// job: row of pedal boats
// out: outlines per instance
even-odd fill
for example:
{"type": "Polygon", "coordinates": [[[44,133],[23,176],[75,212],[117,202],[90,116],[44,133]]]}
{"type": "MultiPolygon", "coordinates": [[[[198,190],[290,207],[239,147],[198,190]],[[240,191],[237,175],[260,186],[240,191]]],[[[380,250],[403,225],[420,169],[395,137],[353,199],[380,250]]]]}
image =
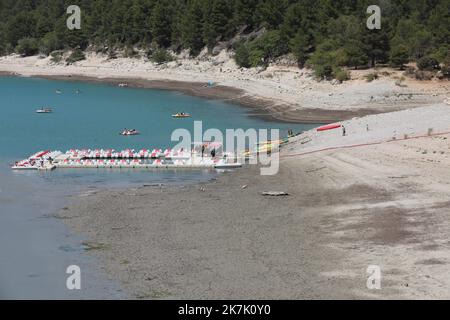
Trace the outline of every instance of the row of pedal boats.
{"type": "Polygon", "coordinates": [[[91,149],[83,150],[72,149],[67,151],[65,155],[72,159],[158,159],[162,158],[171,159],[187,159],[192,157],[192,153],[186,151],[182,149],[178,150],[167,149],[163,151],[162,149],[145,149],[139,150],[129,149],[121,151],[117,151],[113,149],[109,149],[105,150],[103,149],[89,150],[91,149]]]}
{"type": "Polygon", "coordinates": [[[188,167],[197,168],[234,168],[241,167],[241,165],[237,163],[228,163],[226,159],[217,159],[206,158],[196,161],[191,159],[189,160],[168,160],[164,159],[148,160],[135,159],[129,160],[122,159],[120,160],[106,159],[94,160],[90,159],[82,160],[71,160],[67,159],[58,163],[57,167],[62,168],[66,167],[69,168],[160,168],[164,167],[169,168],[190,168],[188,167]]]}
{"type": "Polygon", "coordinates": [[[243,166],[239,163],[230,163],[224,158],[220,159],[204,158],[199,160],[190,159],[188,160],[175,160],[157,159],[153,160],[131,159],[123,159],[119,160],[109,159],[101,159],[97,160],[93,159],[77,159],[79,160],[67,159],[55,163],[49,159],[45,160],[34,160],[28,159],[17,163],[11,168],[14,170],[33,170],[61,168],[130,168],[134,169],[145,168],[203,168],[228,169],[239,168],[243,166]]]}
{"type": "Polygon", "coordinates": [[[217,168],[215,169],[237,168],[243,166],[239,163],[234,163],[228,154],[222,154],[221,157],[202,157],[196,153],[168,149],[163,152],[161,149],[149,151],[144,149],[137,152],[134,150],[130,149],[119,152],[112,150],[77,150],[73,149],[64,153],[57,151],[42,151],[35,154],[24,160],[17,162],[11,166],[13,170],[35,170],[61,168],[184,168],[217,168]]]}

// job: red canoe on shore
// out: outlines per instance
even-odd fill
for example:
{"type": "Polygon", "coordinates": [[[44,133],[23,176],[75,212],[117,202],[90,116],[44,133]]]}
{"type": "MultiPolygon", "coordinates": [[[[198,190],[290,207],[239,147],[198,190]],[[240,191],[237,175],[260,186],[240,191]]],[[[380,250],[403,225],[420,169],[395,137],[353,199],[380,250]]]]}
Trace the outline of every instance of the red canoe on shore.
{"type": "Polygon", "coordinates": [[[339,124],[330,124],[332,125],[328,125],[317,128],[317,132],[319,132],[331,130],[337,129],[343,127],[339,124]]]}

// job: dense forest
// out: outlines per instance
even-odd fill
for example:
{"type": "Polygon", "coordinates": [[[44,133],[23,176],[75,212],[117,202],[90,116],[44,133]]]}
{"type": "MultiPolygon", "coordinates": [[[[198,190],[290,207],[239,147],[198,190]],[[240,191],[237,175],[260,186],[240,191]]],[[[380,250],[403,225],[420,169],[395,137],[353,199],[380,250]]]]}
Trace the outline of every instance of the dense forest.
{"type": "Polygon", "coordinates": [[[236,51],[235,60],[241,67],[253,67],[266,64],[277,57],[290,53],[294,55],[300,67],[306,64],[312,66],[320,76],[339,75],[342,67],[355,68],[380,64],[390,64],[399,68],[410,61],[416,61],[421,69],[436,69],[443,66],[447,75],[450,56],[450,0],[77,0],[0,0],[0,54],[18,52],[24,55],[49,54],[56,50],[75,49],[81,52],[87,48],[106,51],[112,55],[121,48],[133,52],[134,48],[143,49],[152,54],[158,53],[160,59],[166,59],[166,48],[177,52],[187,48],[194,57],[206,46],[212,53],[217,45],[227,46],[236,51]],[[66,23],[68,5],[79,5],[82,11],[82,30],[68,30],[66,23]],[[378,4],[382,11],[382,26],[380,30],[369,30],[366,26],[368,5],[378,4]]]}

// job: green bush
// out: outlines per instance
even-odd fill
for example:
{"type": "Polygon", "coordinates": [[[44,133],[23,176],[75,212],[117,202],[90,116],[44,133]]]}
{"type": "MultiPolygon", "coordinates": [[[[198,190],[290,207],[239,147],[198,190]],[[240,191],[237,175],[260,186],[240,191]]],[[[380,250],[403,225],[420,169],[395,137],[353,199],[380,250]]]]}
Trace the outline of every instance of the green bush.
{"type": "Polygon", "coordinates": [[[375,73],[371,73],[365,76],[365,77],[367,81],[367,82],[371,82],[379,78],[379,77],[378,73],[374,72],[375,73]]]}
{"type": "Polygon", "coordinates": [[[251,67],[255,67],[262,66],[266,64],[266,56],[265,52],[261,49],[257,48],[254,48],[254,49],[250,51],[249,59],[251,67]]]}
{"type": "Polygon", "coordinates": [[[155,63],[160,64],[172,61],[174,60],[174,57],[165,49],[161,48],[156,50],[150,55],[150,60],[155,63]]]}
{"type": "Polygon", "coordinates": [[[14,51],[10,44],[5,42],[1,42],[0,40],[0,55],[5,55],[13,51],[14,51]]]}
{"type": "Polygon", "coordinates": [[[51,58],[51,62],[56,63],[58,63],[62,61],[63,56],[64,52],[61,50],[57,50],[59,51],[55,51],[50,54],[51,58]]]}
{"type": "Polygon", "coordinates": [[[37,39],[33,38],[26,38],[19,40],[18,44],[16,48],[16,51],[23,56],[30,56],[38,54],[39,50],[39,43],[37,39]]]}
{"type": "Polygon", "coordinates": [[[75,49],[67,59],[66,61],[68,65],[80,61],[84,60],[86,58],[84,54],[80,49],[75,49]]]}
{"type": "Polygon", "coordinates": [[[393,67],[398,67],[403,70],[404,66],[409,60],[409,53],[407,48],[403,45],[397,45],[391,49],[390,58],[390,62],[393,67]]]}
{"type": "Polygon", "coordinates": [[[53,51],[62,49],[62,46],[55,32],[51,32],[47,34],[42,39],[40,43],[39,51],[45,55],[49,55],[53,51]]]}
{"type": "Polygon", "coordinates": [[[442,63],[444,63],[446,58],[450,51],[450,44],[444,44],[437,49],[431,54],[429,55],[433,58],[442,63]]]}
{"type": "Polygon", "coordinates": [[[127,47],[124,52],[124,57],[129,58],[136,58],[140,55],[139,54],[135,49],[131,47],[127,47]]]}
{"type": "Polygon", "coordinates": [[[439,62],[434,58],[427,56],[420,58],[417,62],[417,66],[419,69],[420,70],[432,71],[433,70],[439,69],[439,62]]]}
{"type": "Polygon", "coordinates": [[[306,64],[313,69],[315,74],[317,78],[322,79],[328,79],[332,78],[333,74],[333,68],[335,68],[339,65],[338,60],[339,54],[334,48],[334,43],[330,40],[326,40],[321,44],[308,60],[306,64]]]}
{"type": "Polygon", "coordinates": [[[333,73],[333,77],[341,82],[343,82],[349,80],[350,80],[350,73],[346,70],[342,70],[342,69],[338,67],[334,69],[333,73]]]}
{"type": "Polygon", "coordinates": [[[326,65],[315,65],[314,70],[314,72],[317,78],[322,79],[331,79],[333,76],[333,66],[329,64],[324,64],[326,65]]]}
{"type": "Polygon", "coordinates": [[[298,32],[294,38],[290,40],[289,45],[289,47],[292,52],[296,58],[298,64],[300,68],[303,68],[308,58],[308,49],[310,49],[310,43],[309,45],[310,40],[304,33],[300,32],[298,32]]]}
{"type": "Polygon", "coordinates": [[[261,37],[246,43],[242,43],[237,47],[235,56],[234,58],[239,67],[252,67],[265,66],[273,59],[280,56],[287,51],[287,47],[282,40],[279,31],[271,31],[266,33],[261,37]]]}
{"type": "Polygon", "coordinates": [[[236,49],[234,59],[237,65],[240,67],[248,68],[251,67],[250,58],[250,54],[248,46],[244,43],[241,43],[236,49]]]}

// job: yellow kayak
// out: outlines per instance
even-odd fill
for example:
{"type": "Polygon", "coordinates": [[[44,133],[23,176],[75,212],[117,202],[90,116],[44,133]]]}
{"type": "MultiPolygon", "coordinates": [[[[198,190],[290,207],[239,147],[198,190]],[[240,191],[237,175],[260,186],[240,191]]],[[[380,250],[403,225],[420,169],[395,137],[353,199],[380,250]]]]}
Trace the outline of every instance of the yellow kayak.
{"type": "Polygon", "coordinates": [[[184,113],[178,113],[171,116],[174,118],[190,118],[191,116],[190,114],[184,113]]]}

